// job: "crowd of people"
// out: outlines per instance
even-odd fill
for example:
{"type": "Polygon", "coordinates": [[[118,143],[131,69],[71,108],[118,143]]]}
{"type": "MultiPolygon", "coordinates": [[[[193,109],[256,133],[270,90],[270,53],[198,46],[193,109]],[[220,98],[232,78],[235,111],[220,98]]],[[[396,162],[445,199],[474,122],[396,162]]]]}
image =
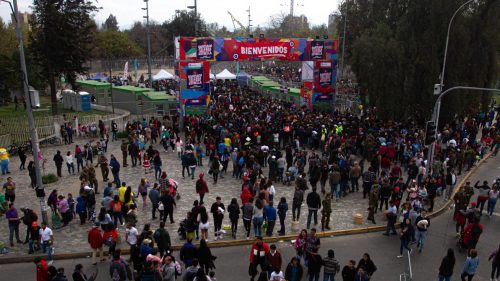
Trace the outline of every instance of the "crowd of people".
{"type": "MultiPolygon", "coordinates": [[[[70,176],[75,174],[74,162],[75,158],[80,182],[78,197],[59,195],[56,189],[50,193],[47,202],[52,211],[52,228],[64,227],[78,216],[80,225],[91,225],[88,237],[95,265],[98,252],[103,262],[102,249],[107,246],[110,259],[110,276],[112,280],[125,280],[130,273],[142,280],[175,280],[175,276],[191,274],[185,280],[214,280],[215,259],[209,247],[211,240],[227,239],[223,235],[230,230],[232,239],[237,239],[239,220],[243,222],[245,239],[255,239],[250,256],[249,274],[252,279],[300,281],[303,274],[302,258],[310,280],[318,280],[322,265],[325,281],[341,271],[332,249],[325,258],[318,254],[320,243],[315,232],[329,230],[333,203],[353,193],[362,191],[368,219],[374,223],[376,211],[387,211],[387,235],[399,234],[401,242],[398,258],[415,242],[422,253],[430,223],[427,212],[433,212],[436,197],[455,200],[455,217],[460,245],[468,250],[470,268],[464,271],[465,277],[474,275],[475,248],[483,228],[480,220],[486,201],[488,216],[493,213],[498,196],[499,182],[495,180],[491,186],[486,182],[463,186],[451,199],[458,175],[469,170],[491,149],[500,144],[494,112],[475,116],[459,117],[443,126],[436,144],[436,158],[427,166],[424,125],[418,120],[385,121],[377,118],[375,111],[366,111],[362,117],[340,112],[316,112],[281,101],[272,100],[234,84],[215,86],[206,116],[187,116],[182,120],[167,118],[129,122],[124,129],[128,137],[119,141],[122,155],[107,154],[109,130],[114,143],[118,129],[115,122],[108,129],[102,122],[94,129],[101,141],[74,146],[74,151],[57,152],[53,159],[60,177],[65,162],[70,176]],[[183,177],[187,176],[193,179],[192,189],[182,189],[200,195],[184,218],[174,218],[174,209],[179,201],[178,183],[167,174],[170,168],[163,164],[165,153],[170,150],[177,154],[183,177]],[[307,207],[307,218],[294,243],[296,254],[285,268],[275,255],[279,252],[274,245],[268,246],[261,237],[292,234],[286,214],[291,210],[293,223],[299,223],[303,203],[307,207]],[[217,197],[209,208],[205,201],[210,182],[215,185],[229,175],[241,182],[240,198],[217,197]],[[144,173],[154,173],[155,183],[145,179],[129,184],[120,179],[121,168],[129,166],[129,159],[132,167],[144,173]],[[170,233],[164,228],[168,218],[170,224],[179,224],[178,234],[187,240],[179,252],[178,260],[172,255],[170,233]],[[294,197],[286,198],[277,191],[276,184],[295,185],[294,197]],[[130,260],[123,260],[119,248],[122,237],[129,246],[130,260]],[[136,211],[151,209],[151,220],[139,221],[136,211]],[[96,167],[100,167],[104,187],[100,195],[96,167]],[[159,212],[160,227],[153,231],[151,223],[159,212]],[[195,170],[205,163],[208,167],[208,176],[195,170]],[[477,202],[470,202],[475,188],[479,195],[477,202]],[[214,228],[214,238],[207,235],[212,224],[214,228]],[[231,222],[229,228],[223,227],[224,220],[231,222]],[[278,219],[280,224],[278,232],[274,229],[278,219]],[[397,223],[401,225],[400,232],[395,231],[397,223]],[[180,120],[185,132],[180,131],[180,120]],[[142,233],[136,229],[143,225],[142,233]]],[[[19,244],[19,225],[21,221],[26,225],[30,253],[40,249],[47,254],[48,262],[52,261],[53,231],[46,225],[38,226],[37,219],[25,220],[19,216],[15,207],[15,182],[11,179],[4,184],[5,199],[10,205],[8,213],[11,246],[14,233],[19,244]]],[[[369,280],[377,269],[367,253],[359,262],[350,261],[342,270],[344,280],[369,280]]],[[[46,274],[41,280],[53,280],[62,273],[37,258],[37,270],[46,274]]],[[[70,144],[71,123],[60,130],[67,133],[64,142],[70,144]]],[[[443,265],[442,277],[449,278],[443,265]]],[[[498,253],[494,257],[498,265],[498,253]]]]}

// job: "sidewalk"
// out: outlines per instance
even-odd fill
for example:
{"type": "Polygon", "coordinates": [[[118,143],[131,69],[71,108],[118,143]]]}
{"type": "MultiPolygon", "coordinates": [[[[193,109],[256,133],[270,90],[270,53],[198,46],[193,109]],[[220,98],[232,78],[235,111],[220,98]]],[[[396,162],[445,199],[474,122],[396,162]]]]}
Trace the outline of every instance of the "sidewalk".
{"type": "MultiPolygon", "coordinates": [[[[214,185],[208,174],[207,159],[203,159],[205,166],[197,168],[194,181],[190,177],[182,178],[180,160],[175,152],[164,153],[159,145],[156,146],[161,152],[163,164],[163,169],[167,171],[168,175],[179,183],[179,190],[181,197],[174,212],[174,225],[167,222],[166,227],[170,234],[173,246],[183,243],[177,234],[178,224],[192,207],[193,201],[199,198],[195,191],[195,180],[201,171],[205,172],[210,192],[204,197],[208,211],[216,196],[220,196],[227,209],[232,197],[239,199],[242,182],[231,177],[231,172],[214,185]]],[[[362,200],[362,192],[348,194],[337,202],[332,201],[332,212],[330,225],[333,231],[376,226],[371,222],[367,222],[367,200],[362,200]],[[356,213],[363,214],[363,225],[355,225],[353,218],[356,213]]],[[[56,254],[86,252],[90,250],[87,240],[87,231],[91,228],[91,223],[80,228],[78,219],[74,219],[68,226],[61,229],[54,230],[54,245],[56,254]]],[[[39,202],[29,184],[29,178],[26,170],[20,171],[18,167],[20,162],[17,156],[13,156],[10,165],[11,175],[17,184],[16,195],[16,207],[20,213],[20,208],[27,207],[35,210],[41,219],[41,215],[39,202]]],[[[63,166],[63,177],[57,182],[44,187],[47,197],[53,189],[57,189],[60,194],[72,193],[75,198],[78,196],[79,186],[78,176],[70,176],[63,166]]],[[[137,194],[137,187],[142,177],[147,178],[151,183],[155,182],[153,173],[145,175],[142,167],[132,168],[130,164],[127,168],[121,168],[120,175],[121,180],[132,186],[132,190],[137,194]]],[[[53,156],[58,149],[64,155],[68,150],[73,152],[75,144],[84,145],[86,140],[78,139],[70,146],[65,146],[42,148],[43,155],[47,160],[43,174],[55,173],[55,166],[52,160],[53,156]]],[[[159,227],[159,219],[151,220],[151,210],[149,198],[145,209],[142,204],[142,198],[137,198],[138,210],[138,221],[137,228],[140,233],[145,223],[150,223],[153,230],[159,227]]],[[[291,204],[295,185],[288,186],[278,183],[275,184],[276,192],[275,198],[285,197],[289,205],[286,222],[286,234],[291,235],[291,204]]],[[[28,256],[28,246],[16,243],[14,247],[8,247],[9,253],[0,257],[0,259],[5,258],[28,256]]],[[[9,246],[7,221],[3,216],[0,220],[0,234],[5,244],[9,246]]],[[[114,154],[121,163],[120,141],[109,143],[107,155],[114,154]]],[[[301,212],[299,229],[305,228],[307,216],[307,207],[304,202],[301,212]]],[[[99,208],[104,184],[99,169],[96,169],[101,194],[96,196],[97,203],[99,208]]],[[[245,239],[243,224],[240,219],[238,230],[237,239],[245,239]]],[[[377,226],[386,226],[382,218],[382,212],[379,211],[376,215],[377,226]]],[[[20,224],[20,236],[23,241],[26,234],[26,225],[20,224]]],[[[445,203],[441,197],[436,197],[436,211],[445,203]]],[[[209,240],[213,241],[213,229],[212,226],[209,230],[209,240]]],[[[124,238],[124,227],[119,226],[119,234],[124,238]]],[[[222,224],[230,224],[227,214],[222,224]]],[[[0,181],[2,185],[6,180],[7,176],[1,176],[0,181]]],[[[233,241],[230,237],[226,236],[223,241],[233,241]]],[[[122,238],[122,247],[127,248],[122,238]]],[[[320,224],[321,215],[319,211],[318,218],[320,224]]],[[[264,168],[264,174],[267,175],[267,168],[264,168]]],[[[209,213],[210,221],[212,221],[212,217],[209,213]]],[[[279,228],[278,222],[275,231],[279,228]]],[[[253,238],[253,227],[251,233],[253,238]]],[[[27,161],[26,166],[30,158],[31,154],[27,161]]]]}

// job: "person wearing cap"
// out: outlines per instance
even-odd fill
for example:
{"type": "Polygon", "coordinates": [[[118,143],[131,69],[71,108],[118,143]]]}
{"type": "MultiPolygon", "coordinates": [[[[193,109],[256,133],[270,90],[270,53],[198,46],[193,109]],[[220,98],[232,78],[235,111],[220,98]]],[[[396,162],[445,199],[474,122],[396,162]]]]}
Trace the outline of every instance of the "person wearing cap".
{"type": "Polygon", "coordinates": [[[29,238],[28,242],[29,250],[28,254],[32,254],[37,250],[39,250],[40,246],[39,242],[40,238],[40,227],[36,221],[33,221],[30,228],[29,227],[28,235],[29,233],[29,238]]]}
{"type": "Polygon", "coordinates": [[[200,205],[203,204],[203,199],[205,195],[205,194],[209,192],[208,187],[208,185],[205,179],[204,178],[204,174],[203,172],[199,174],[199,179],[197,180],[195,185],[196,191],[199,195],[199,203],[200,205]]]}
{"type": "Polygon", "coordinates": [[[96,261],[97,251],[99,251],[99,258],[103,261],[104,261],[103,256],[103,236],[102,238],[101,232],[99,228],[99,223],[95,223],[89,231],[88,234],[88,243],[89,243],[92,250],[92,264],[96,266],[96,261]]]}

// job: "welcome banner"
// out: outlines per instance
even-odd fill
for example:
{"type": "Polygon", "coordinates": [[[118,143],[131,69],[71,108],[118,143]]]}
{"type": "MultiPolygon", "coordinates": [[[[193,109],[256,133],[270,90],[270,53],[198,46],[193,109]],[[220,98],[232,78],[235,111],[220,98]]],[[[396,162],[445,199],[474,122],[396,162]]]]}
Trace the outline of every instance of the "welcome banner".
{"type": "Polygon", "coordinates": [[[203,60],[216,61],[251,61],[272,60],[295,61],[330,60],[337,60],[338,40],[314,40],[306,38],[207,38],[185,37],[178,37],[176,40],[176,59],[182,61],[199,61],[203,60]]]}

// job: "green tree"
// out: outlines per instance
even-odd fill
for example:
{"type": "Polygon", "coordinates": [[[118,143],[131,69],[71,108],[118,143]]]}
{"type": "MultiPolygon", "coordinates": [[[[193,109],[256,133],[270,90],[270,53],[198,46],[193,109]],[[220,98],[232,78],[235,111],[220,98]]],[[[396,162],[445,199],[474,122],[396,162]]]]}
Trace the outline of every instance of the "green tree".
{"type": "Polygon", "coordinates": [[[119,29],[117,18],[112,14],[111,13],[102,25],[102,29],[108,31],[118,31],[119,29]]]}
{"type": "Polygon", "coordinates": [[[32,8],[33,12],[31,19],[31,23],[32,29],[30,35],[31,42],[30,47],[34,54],[37,62],[41,68],[42,72],[50,87],[52,106],[52,112],[54,115],[58,114],[57,106],[56,87],[56,78],[63,74],[66,78],[66,81],[75,88],[76,73],[84,73],[88,70],[84,65],[91,57],[96,29],[95,22],[91,19],[90,14],[98,10],[91,1],[68,1],[34,0],[32,8]]]}
{"type": "Polygon", "coordinates": [[[97,33],[95,42],[94,57],[103,59],[116,58],[124,58],[135,57],[143,55],[144,51],[124,33],[119,31],[105,30],[97,33]]]}

